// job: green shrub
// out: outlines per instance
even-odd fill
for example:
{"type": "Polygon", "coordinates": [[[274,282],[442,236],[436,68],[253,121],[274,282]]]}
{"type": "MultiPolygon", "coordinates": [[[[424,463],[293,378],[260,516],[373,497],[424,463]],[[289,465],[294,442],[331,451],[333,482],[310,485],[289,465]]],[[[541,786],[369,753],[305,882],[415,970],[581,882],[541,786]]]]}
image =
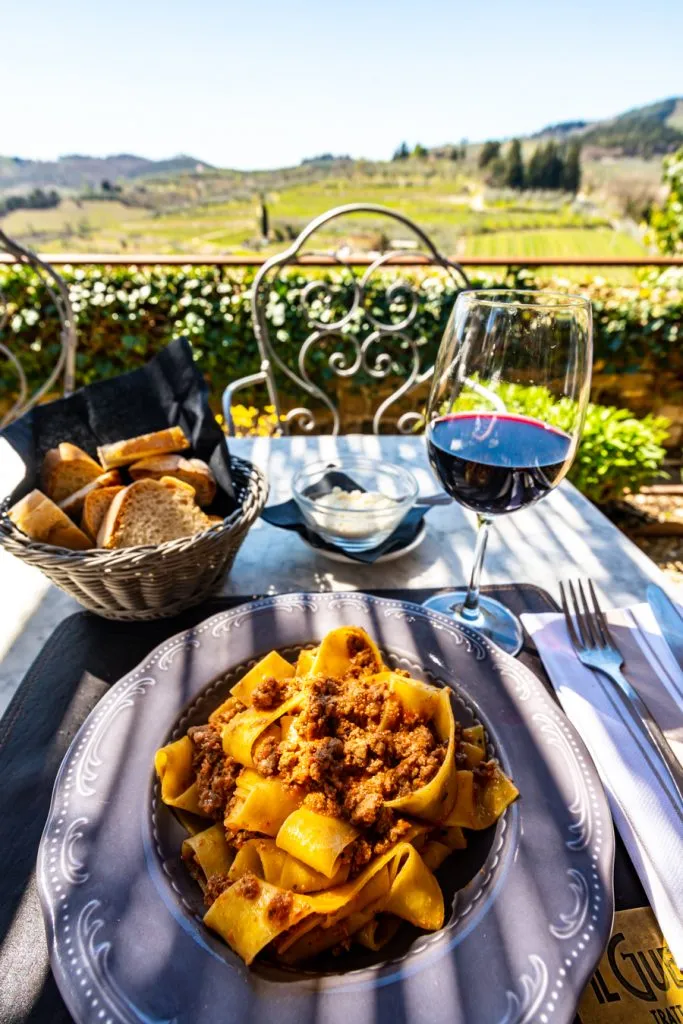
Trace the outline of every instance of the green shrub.
{"type": "Polygon", "coordinates": [[[683,146],[675,153],[665,158],[663,180],[667,190],[667,196],[661,207],[655,207],[651,216],[651,228],[654,239],[663,253],[675,255],[683,253],[683,146]]]}
{"type": "Polygon", "coordinates": [[[651,479],[661,466],[666,452],[662,445],[667,436],[668,422],[665,418],[649,415],[641,419],[634,417],[629,410],[590,404],[588,410],[584,430],[576,459],[569,473],[569,478],[583,494],[598,504],[619,499],[627,491],[636,492],[651,479]]]}

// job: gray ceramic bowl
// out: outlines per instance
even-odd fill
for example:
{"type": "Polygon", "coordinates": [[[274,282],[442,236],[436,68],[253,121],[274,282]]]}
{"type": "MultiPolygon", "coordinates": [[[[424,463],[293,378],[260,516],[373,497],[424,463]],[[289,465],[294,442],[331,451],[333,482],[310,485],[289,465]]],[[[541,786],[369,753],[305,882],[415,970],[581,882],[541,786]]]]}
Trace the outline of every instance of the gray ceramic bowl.
{"type": "Polygon", "coordinates": [[[444,618],[414,605],[353,594],[282,595],[223,612],[163,644],[110,690],[77,734],[60,770],[39,854],[38,879],[55,976],[67,1005],[78,1024],[175,1022],[179,1024],[337,1024],[459,1024],[567,1024],[609,936],[612,922],[613,831],[607,803],[589,756],[576,733],[533,674],[505,654],[444,618]],[[332,959],[308,970],[286,970],[262,963],[248,969],[222,941],[203,926],[201,897],[178,860],[182,831],[160,799],[153,771],[154,749],[205,718],[239,676],[273,646],[290,656],[342,623],[361,625],[373,635],[390,663],[453,689],[456,712],[462,723],[482,722],[490,745],[523,794],[492,829],[477,836],[464,856],[451,857],[438,872],[451,912],[443,930],[427,935],[403,927],[393,945],[379,953],[332,959]]]}

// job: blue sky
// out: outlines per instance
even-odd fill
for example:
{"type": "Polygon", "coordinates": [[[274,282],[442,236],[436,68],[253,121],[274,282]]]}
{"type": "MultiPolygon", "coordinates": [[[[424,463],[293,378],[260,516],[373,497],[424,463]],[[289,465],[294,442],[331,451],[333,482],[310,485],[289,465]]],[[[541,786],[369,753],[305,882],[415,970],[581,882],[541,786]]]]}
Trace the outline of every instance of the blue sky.
{"type": "Polygon", "coordinates": [[[0,118],[0,154],[49,159],[71,151],[99,155],[126,151],[160,159],[183,151],[221,166],[252,168],[283,166],[324,151],[387,159],[401,139],[426,144],[528,133],[557,120],[604,117],[650,101],[683,94],[683,4],[678,0],[544,0],[468,0],[207,0],[116,0],[116,4],[89,0],[7,1],[2,6],[2,114],[0,118]]]}

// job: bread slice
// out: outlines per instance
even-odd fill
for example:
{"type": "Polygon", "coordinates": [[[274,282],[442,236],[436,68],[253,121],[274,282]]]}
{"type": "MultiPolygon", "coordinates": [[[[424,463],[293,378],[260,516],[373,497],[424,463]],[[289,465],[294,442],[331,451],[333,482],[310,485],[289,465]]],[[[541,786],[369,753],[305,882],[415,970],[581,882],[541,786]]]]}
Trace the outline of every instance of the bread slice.
{"type": "Polygon", "coordinates": [[[121,484],[121,478],[118,470],[112,470],[104,473],[59,503],[59,507],[71,517],[75,517],[82,511],[86,497],[90,493],[99,488],[115,486],[121,484]]]}
{"type": "Polygon", "coordinates": [[[115,495],[102,521],[97,538],[98,548],[117,548],[140,545],[155,545],[203,531],[211,526],[209,519],[196,505],[193,487],[173,478],[164,477],[159,481],[148,478],[136,481],[115,495]]]}
{"type": "Polygon", "coordinates": [[[98,447],[98,456],[104,468],[109,469],[119,467],[153,455],[160,455],[180,451],[189,448],[190,444],[183,431],[178,425],[163,430],[112,443],[98,447]]]}
{"type": "Polygon", "coordinates": [[[152,456],[134,463],[129,468],[130,475],[134,480],[148,478],[160,480],[163,476],[174,477],[193,486],[196,492],[196,501],[201,506],[209,506],[216,495],[216,480],[209,466],[202,460],[195,458],[188,458],[175,454],[169,454],[160,456],[152,456]]]}
{"type": "Polygon", "coordinates": [[[10,508],[8,515],[14,524],[32,540],[76,550],[85,550],[93,546],[91,541],[51,499],[36,488],[10,508]]]}
{"type": "Polygon", "coordinates": [[[70,495],[79,490],[103,473],[103,468],[82,449],[68,442],[61,442],[58,447],[50,450],[45,455],[41,470],[41,481],[43,492],[58,504],[70,495]]]}
{"type": "Polygon", "coordinates": [[[105,514],[115,496],[124,489],[124,485],[118,486],[100,487],[91,491],[86,495],[84,503],[81,526],[84,532],[95,540],[105,514]]]}

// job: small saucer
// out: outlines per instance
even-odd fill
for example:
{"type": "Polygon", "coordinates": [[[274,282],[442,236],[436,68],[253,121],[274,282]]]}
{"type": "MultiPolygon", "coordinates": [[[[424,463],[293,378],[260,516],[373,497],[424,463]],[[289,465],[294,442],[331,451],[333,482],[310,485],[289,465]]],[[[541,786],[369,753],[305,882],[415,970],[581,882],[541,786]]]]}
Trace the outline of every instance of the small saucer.
{"type": "Polygon", "coordinates": [[[373,563],[363,563],[339,551],[334,551],[312,545],[305,536],[301,535],[301,540],[313,551],[330,560],[346,564],[357,565],[377,565],[395,560],[416,549],[424,539],[426,532],[426,526],[423,520],[417,532],[411,541],[404,546],[381,555],[373,563]]]}

